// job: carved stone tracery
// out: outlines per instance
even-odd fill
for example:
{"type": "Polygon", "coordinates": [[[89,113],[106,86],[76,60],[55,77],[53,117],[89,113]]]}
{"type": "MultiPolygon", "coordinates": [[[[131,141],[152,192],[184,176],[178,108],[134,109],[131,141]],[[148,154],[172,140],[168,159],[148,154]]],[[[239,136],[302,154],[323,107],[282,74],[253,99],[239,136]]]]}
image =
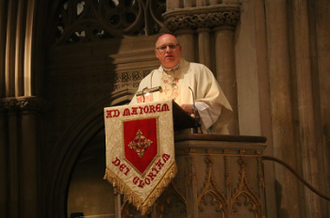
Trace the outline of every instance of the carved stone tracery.
{"type": "Polygon", "coordinates": [[[128,37],[129,36],[150,35],[157,34],[163,26],[161,14],[165,12],[166,8],[166,1],[158,0],[149,1],[141,0],[71,0],[73,1],[63,0],[61,4],[58,16],[56,44],[77,43],[96,41],[104,39],[128,37]]]}
{"type": "Polygon", "coordinates": [[[213,170],[212,168],[213,164],[213,160],[209,157],[211,156],[206,156],[205,158],[205,162],[207,166],[206,175],[203,188],[201,190],[198,194],[198,199],[199,211],[203,211],[203,208],[202,203],[206,204],[207,206],[206,197],[209,196],[213,199],[212,200],[211,204],[217,204],[216,209],[216,211],[222,214],[221,218],[222,217],[226,217],[227,211],[227,201],[224,194],[221,191],[217,185],[216,181],[215,180],[213,170]]]}
{"type": "Polygon", "coordinates": [[[247,161],[244,155],[245,153],[244,149],[243,151],[242,149],[240,159],[238,160],[238,164],[239,164],[241,169],[240,171],[240,175],[239,182],[235,191],[233,192],[235,192],[232,197],[231,202],[233,210],[233,212],[238,212],[237,206],[241,207],[243,203],[246,206],[250,206],[249,210],[256,216],[254,217],[262,217],[261,210],[260,210],[262,203],[260,199],[256,193],[253,190],[250,184],[249,183],[247,176],[246,168],[245,167],[247,163],[247,161]],[[241,202],[242,196],[246,198],[242,200],[241,202]]]}
{"type": "Polygon", "coordinates": [[[167,12],[163,15],[165,24],[167,28],[174,32],[178,30],[185,29],[209,28],[213,28],[219,26],[236,26],[240,19],[240,14],[239,7],[225,7],[221,5],[220,6],[203,8],[204,7],[193,9],[180,9],[167,12]]]}
{"type": "Polygon", "coordinates": [[[5,99],[2,99],[0,102],[0,111],[3,112],[7,111],[8,112],[32,112],[41,111],[39,110],[45,109],[45,102],[44,102],[37,98],[9,98],[5,99]]]}

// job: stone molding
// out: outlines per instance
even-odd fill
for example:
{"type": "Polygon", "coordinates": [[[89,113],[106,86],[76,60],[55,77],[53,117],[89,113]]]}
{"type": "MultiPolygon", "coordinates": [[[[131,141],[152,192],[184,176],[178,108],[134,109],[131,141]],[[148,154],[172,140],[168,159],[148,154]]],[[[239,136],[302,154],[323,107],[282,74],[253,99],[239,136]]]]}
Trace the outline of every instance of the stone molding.
{"type": "Polygon", "coordinates": [[[35,112],[39,111],[43,108],[45,108],[45,106],[44,102],[40,99],[36,97],[25,97],[23,98],[19,97],[17,98],[8,98],[0,99],[0,112],[26,112],[35,112]]]}
{"type": "Polygon", "coordinates": [[[240,19],[240,6],[227,6],[220,5],[218,6],[211,6],[194,8],[178,9],[172,10],[167,12],[163,14],[164,22],[166,27],[173,32],[183,29],[211,28],[222,26],[236,26],[240,19]]]}

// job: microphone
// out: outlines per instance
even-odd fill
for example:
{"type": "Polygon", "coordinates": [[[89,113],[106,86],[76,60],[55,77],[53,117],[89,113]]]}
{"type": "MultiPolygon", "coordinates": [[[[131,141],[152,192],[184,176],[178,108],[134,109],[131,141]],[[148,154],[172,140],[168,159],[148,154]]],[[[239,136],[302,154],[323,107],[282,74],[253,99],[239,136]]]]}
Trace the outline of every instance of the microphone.
{"type": "Polygon", "coordinates": [[[141,90],[143,91],[138,91],[136,94],[137,98],[138,96],[142,96],[143,98],[143,102],[145,102],[145,96],[151,94],[151,93],[159,91],[161,94],[162,92],[162,88],[161,86],[158,86],[150,88],[146,87],[143,89],[141,90]]]}
{"type": "Polygon", "coordinates": [[[193,133],[198,133],[198,125],[196,113],[195,99],[193,90],[192,89],[189,85],[188,87],[190,90],[192,94],[193,102],[193,110],[194,114],[195,126],[193,129],[193,133]]]}

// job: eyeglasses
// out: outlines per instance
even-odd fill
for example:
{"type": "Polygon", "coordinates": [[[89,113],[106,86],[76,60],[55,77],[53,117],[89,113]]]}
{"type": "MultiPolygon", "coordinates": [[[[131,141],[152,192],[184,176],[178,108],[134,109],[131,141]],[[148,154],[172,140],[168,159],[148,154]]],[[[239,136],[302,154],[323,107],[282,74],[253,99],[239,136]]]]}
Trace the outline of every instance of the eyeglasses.
{"type": "Polygon", "coordinates": [[[162,53],[166,51],[167,47],[171,50],[173,50],[177,48],[178,45],[179,47],[179,44],[170,44],[168,45],[163,45],[156,48],[158,51],[162,53]]]}

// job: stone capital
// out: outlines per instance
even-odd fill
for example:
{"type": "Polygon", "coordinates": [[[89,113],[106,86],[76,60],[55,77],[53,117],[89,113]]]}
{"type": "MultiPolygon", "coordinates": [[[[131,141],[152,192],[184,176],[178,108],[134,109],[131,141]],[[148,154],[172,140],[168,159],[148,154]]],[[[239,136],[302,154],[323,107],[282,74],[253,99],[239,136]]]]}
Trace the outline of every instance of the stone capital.
{"type": "Polygon", "coordinates": [[[6,112],[4,111],[11,112],[18,112],[27,113],[31,112],[33,113],[39,111],[43,108],[43,102],[40,98],[34,97],[19,97],[15,98],[8,98],[0,99],[0,112],[6,112]]]}
{"type": "Polygon", "coordinates": [[[175,32],[181,29],[190,29],[209,28],[213,28],[221,26],[228,26],[235,27],[240,19],[240,6],[217,5],[219,6],[212,6],[191,8],[175,9],[167,12],[163,14],[164,22],[166,27],[171,31],[175,32]]]}

